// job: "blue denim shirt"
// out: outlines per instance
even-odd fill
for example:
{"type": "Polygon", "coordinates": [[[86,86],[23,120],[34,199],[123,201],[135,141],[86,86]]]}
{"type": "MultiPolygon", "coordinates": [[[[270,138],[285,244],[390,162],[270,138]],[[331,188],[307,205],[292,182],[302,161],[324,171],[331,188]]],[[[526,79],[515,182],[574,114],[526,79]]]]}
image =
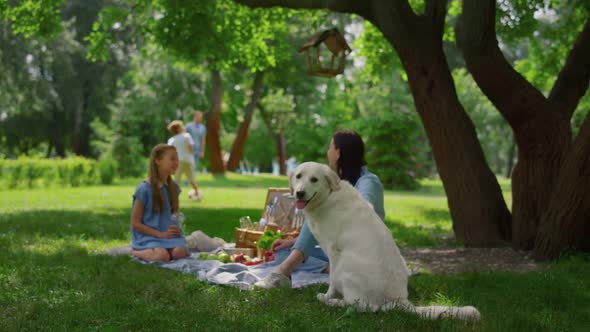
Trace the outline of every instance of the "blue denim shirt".
{"type": "Polygon", "coordinates": [[[194,154],[198,155],[200,153],[201,149],[201,141],[202,137],[206,136],[207,129],[203,123],[198,124],[193,121],[186,125],[185,130],[187,132],[190,134],[194,142],[193,149],[194,147],[194,154]]]}

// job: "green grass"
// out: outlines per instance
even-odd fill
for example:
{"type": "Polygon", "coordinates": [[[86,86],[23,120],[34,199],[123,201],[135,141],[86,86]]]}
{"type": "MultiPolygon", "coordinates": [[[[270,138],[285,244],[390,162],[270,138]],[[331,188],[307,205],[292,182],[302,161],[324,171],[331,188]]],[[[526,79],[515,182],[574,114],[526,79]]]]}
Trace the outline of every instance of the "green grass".
{"type": "MultiPolygon", "coordinates": [[[[248,291],[211,285],[198,281],[195,276],[153,266],[139,264],[127,257],[111,257],[103,254],[108,248],[128,243],[131,195],[138,181],[128,181],[111,186],[38,190],[0,191],[0,331],[185,330],[216,331],[335,331],[339,330],[362,331],[585,331],[590,325],[590,257],[582,255],[570,256],[540,272],[522,274],[503,272],[464,273],[445,276],[425,274],[410,278],[410,299],[419,305],[438,304],[475,305],[483,315],[482,322],[472,323],[450,320],[426,321],[409,314],[399,312],[377,313],[360,313],[324,306],[315,299],[316,292],[327,290],[325,285],[300,289],[283,289],[248,291]]],[[[230,174],[223,179],[204,175],[198,177],[206,199],[198,204],[186,198],[187,187],[181,197],[181,207],[187,218],[188,232],[199,229],[211,235],[234,241],[234,230],[240,216],[249,215],[255,220],[260,217],[267,188],[287,186],[287,179],[268,176],[250,177],[230,174]]],[[[417,192],[387,192],[385,200],[388,225],[400,246],[428,246],[453,245],[450,219],[441,182],[430,180],[417,192]]],[[[505,181],[501,187],[509,194],[509,184],[505,181]]]]}

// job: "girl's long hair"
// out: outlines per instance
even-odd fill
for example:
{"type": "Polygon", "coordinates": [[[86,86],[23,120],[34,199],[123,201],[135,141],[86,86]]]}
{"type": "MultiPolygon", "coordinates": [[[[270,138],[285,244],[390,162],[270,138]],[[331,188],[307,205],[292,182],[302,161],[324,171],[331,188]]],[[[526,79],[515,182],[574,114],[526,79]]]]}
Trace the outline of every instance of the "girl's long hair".
{"type": "Polygon", "coordinates": [[[363,140],[358,133],[352,130],[348,130],[344,129],[335,131],[332,138],[334,143],[335,148],[340,149],[340,156],[337,162],[337,172],[342,180],[346,180],[354,186],[361,175],[361,169],[366,163],[364,155],[365,153],[363,140]]]}
{"type": "MultiPolygon", "coordinates": [[[[166,144],[158,144],[152,149],[150,157],[150,164],[148,177],[154,199],[153,210],[155,212],[161,212],[165,204],[159,188],[160,178],[156,161],[160,160],[164,157],[165,153],[171,150],[177,150],[174,146],[166,144]]],[[[170,176],[167,176],[166,183],[168,192],[170,199],[170,204],[172,208],[172,212],[174,213],[179,211],[179,206],[177,190],[177,186],[170,176]]]]}

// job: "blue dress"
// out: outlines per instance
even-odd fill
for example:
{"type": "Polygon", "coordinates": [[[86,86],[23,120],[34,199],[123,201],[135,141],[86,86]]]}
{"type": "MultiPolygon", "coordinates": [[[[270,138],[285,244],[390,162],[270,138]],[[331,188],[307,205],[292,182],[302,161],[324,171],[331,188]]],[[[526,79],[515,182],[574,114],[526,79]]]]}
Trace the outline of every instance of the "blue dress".
{"type": "MultiPolygon", "coordinates": [[[[164,206],[162,210],[158,212],[153,212],[153,207],[154,199],[150,183],[144,180],[137,187],[133,196],[132,209],[137,199],[144,204],[144,210],[142,218],[142,224],[158,230],[164,232],[172,225],[172,209],[166,183],[160,189],[164,202],[164,206]]],[[[153,248],[165,248],[169,249],[177,247],[187,247],[187,242],[184,235],[176,238],[171,238],[161,239],[136,231],[131,226],[132,240],[132,248],[136,250],[141,250],[153,248]]],[[[180,194],[180,189],[175,183],[177,194],[180,194]]]]}

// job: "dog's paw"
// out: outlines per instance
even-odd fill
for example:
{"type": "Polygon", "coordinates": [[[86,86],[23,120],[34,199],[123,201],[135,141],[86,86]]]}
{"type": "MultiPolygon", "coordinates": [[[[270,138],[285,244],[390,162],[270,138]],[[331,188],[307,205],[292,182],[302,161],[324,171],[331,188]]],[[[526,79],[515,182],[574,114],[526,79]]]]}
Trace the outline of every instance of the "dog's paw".
{"type": "Polygon", "coordinates": [[[330,298],[328,295],[328,293],[318,293],[316,296],[318,300],[326,304],[329,304],[327,303],[330,298]]]}
{"type": "Polygon", "coordinates": [[[330,296],[326,293],[318,293],[317,295],[317,299],[323,303],[330,306],[344,306],[345,304],[343,300],[342,299],[329,297],[330,296]]]}

